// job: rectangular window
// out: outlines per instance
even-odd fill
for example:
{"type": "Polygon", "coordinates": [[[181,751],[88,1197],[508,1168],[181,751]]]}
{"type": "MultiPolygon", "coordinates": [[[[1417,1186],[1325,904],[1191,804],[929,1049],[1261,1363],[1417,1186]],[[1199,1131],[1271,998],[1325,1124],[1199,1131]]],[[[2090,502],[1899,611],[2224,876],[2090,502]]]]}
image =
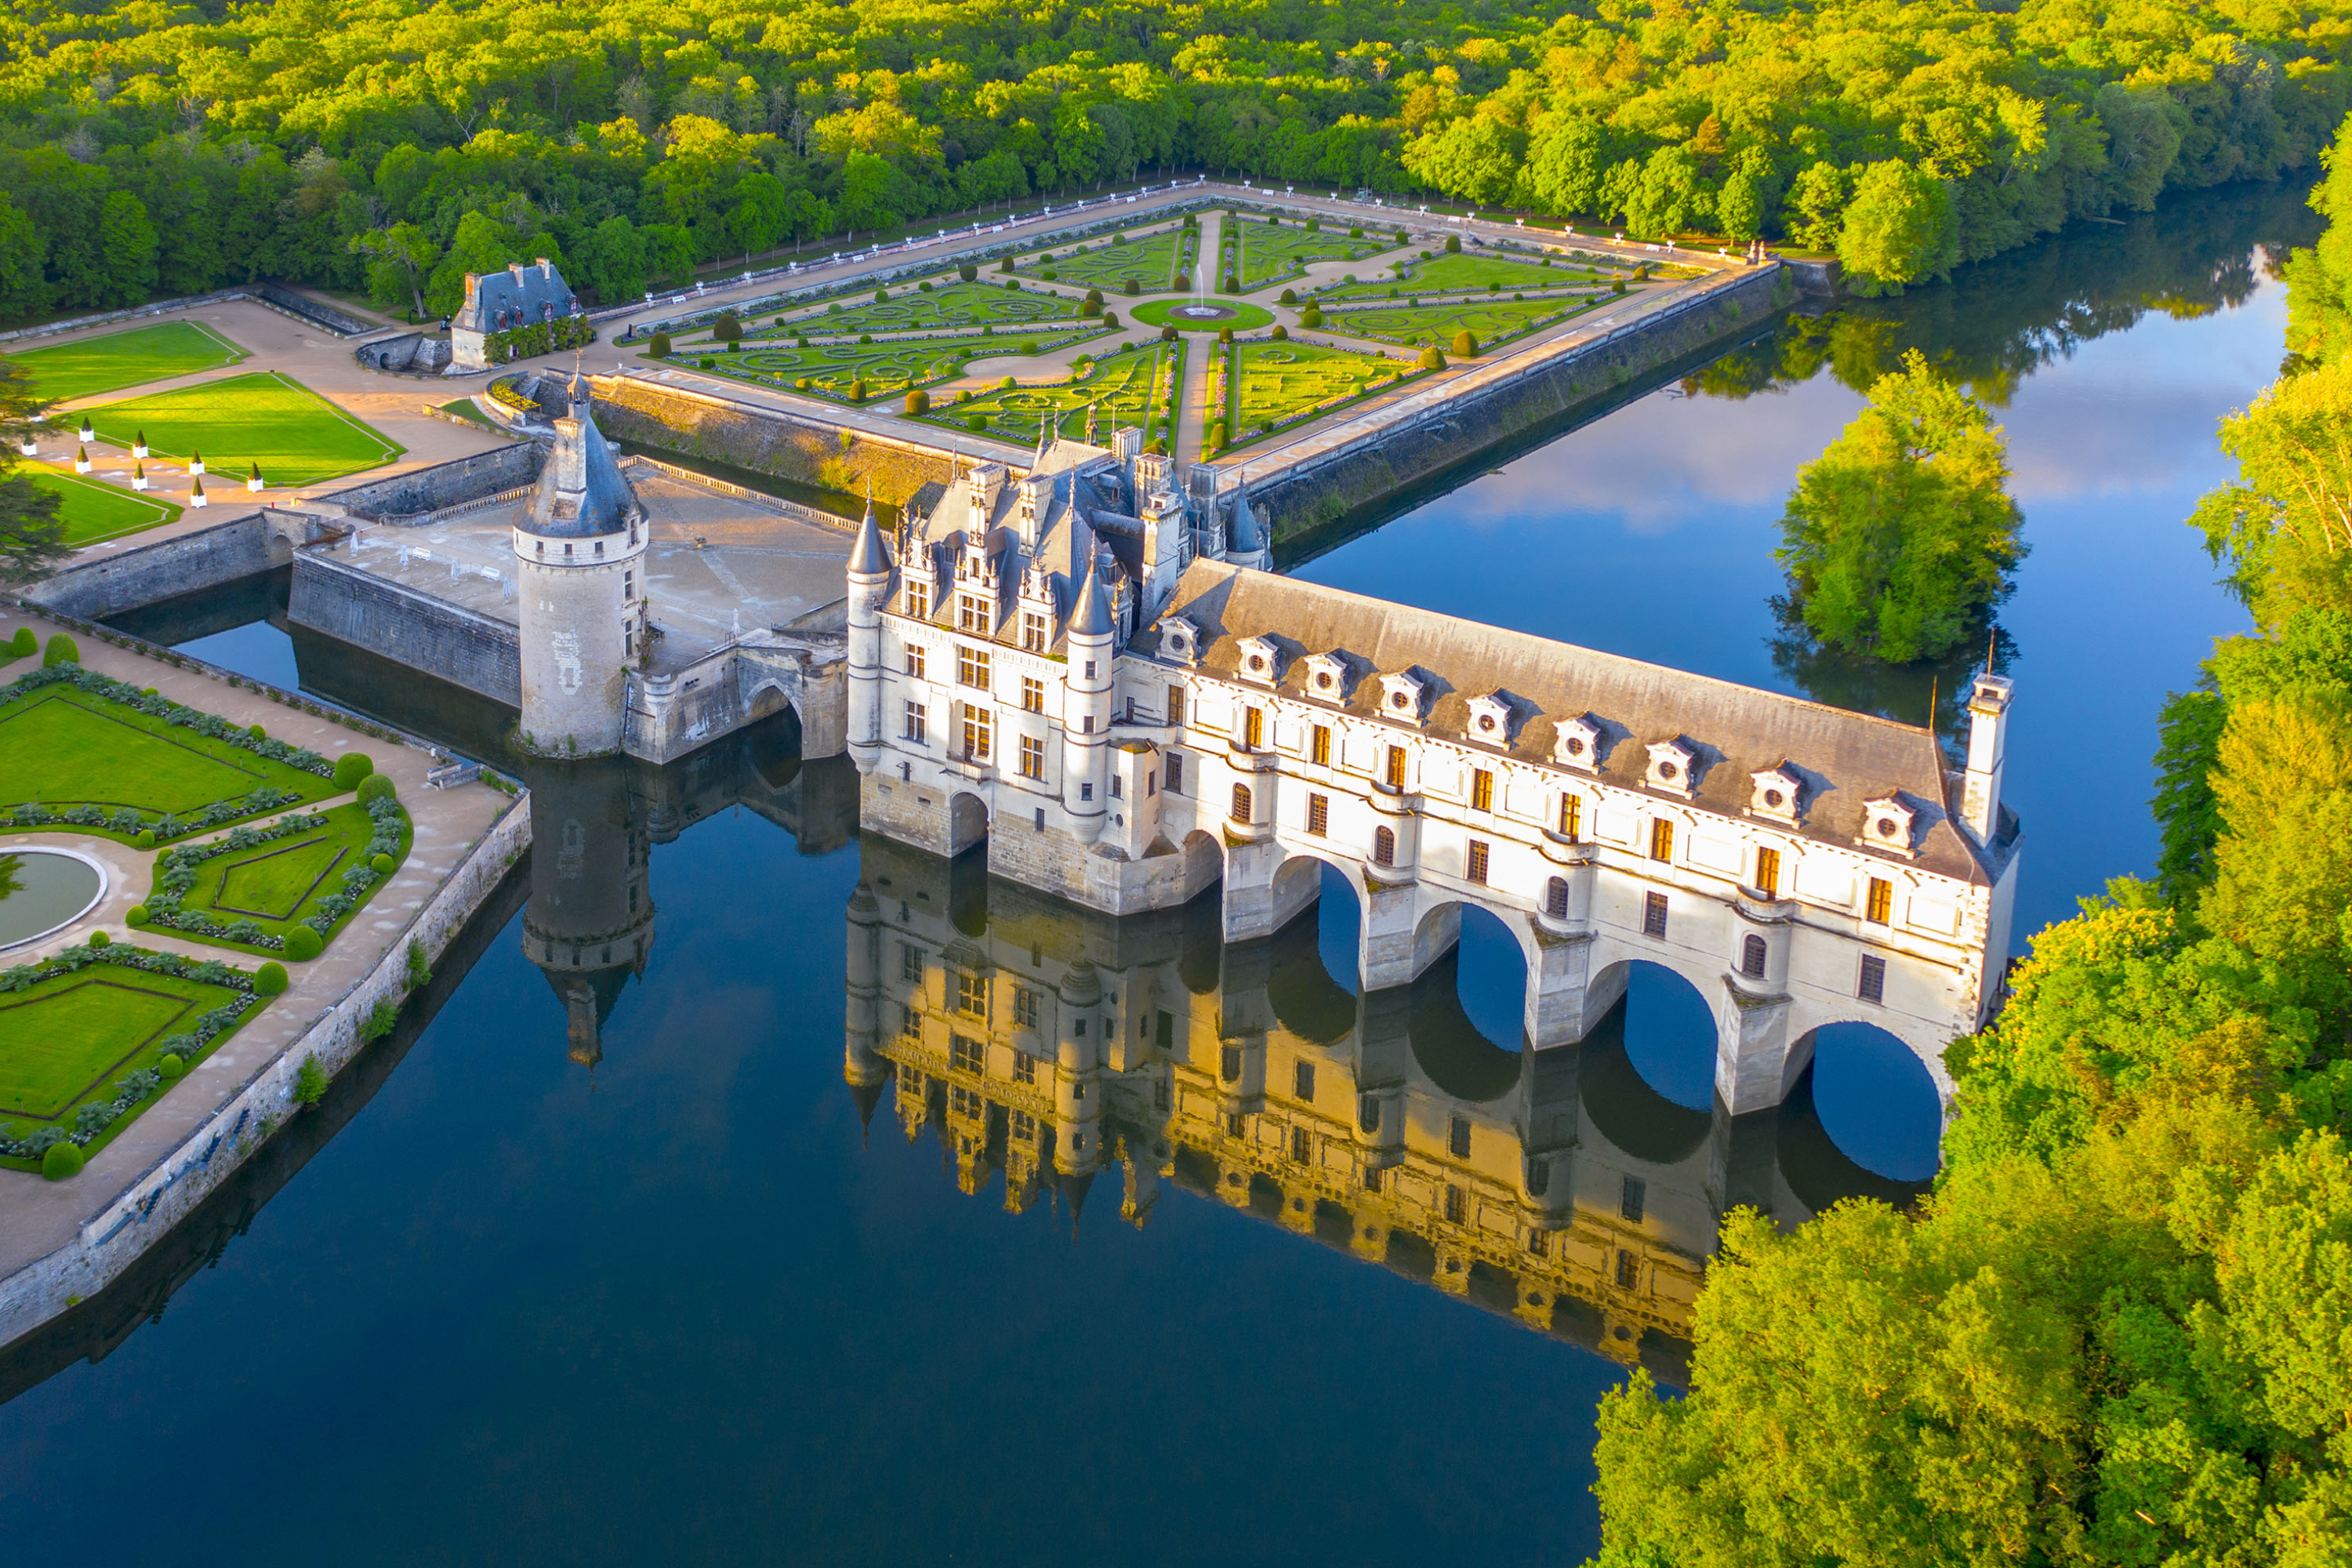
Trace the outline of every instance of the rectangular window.
{"type": "Polygon", "coordinates": [[[966,1016],[985,1020],[988,1016],[988,997],[986,982],[984,976],[960,973],[957,977],[957,1011],[966,1016]]]}
{"type": "Polygon", "coordinates": [[[1615,1278],[1618,1288],[1630,1290],[1635,1288],[1639,1279],[1639,1266],[1637,1257],[1631,1251],[1622,1249],[1617,1252],[1615,1278]]]}
{"type": "Polygon", "coordinates": [[[1244,709],[1243,742],[1244,750],[1255,751],[1260,749],[1263,743],[1264,727],[1264,710],[1254,706],[1244,709]]]}
{"type": "Polygon", "coordinates": [[[899,1033],[910,1038],[918,1037],[919,1032],[919,1016],[912,1006],[901,1005],[899,1033]]]}
{"type": "Polygon", "coordinates": [[[1780,857],[1777,849],[1768,847],[1758,850],[1755,883],[1758,891],[1768,897],[1776,897],[1780,875],[1780,857]]]}
{"type": "Polygon", "coordinates": [[[1405,781],[1406,763],[1405,750],[1400,746],[1391,745],[1386,748],[1385,781],[1391,788],[1402,789],[1405,781]]]}
{"type": "Polygon", "coordinates": [[[1039,1016],[1039,993],[1026,987],[1016,985],[1013,989],[1014,1021],[1017,1026],[1034,1030],[1037,1026],[1039,1016]]]}
{"type": "Polygon", "coordinates": [[[919,744],[927,743],[927,710],[924,704],[909,700],[905,703],[905,721],[904,739],[919,744]]]}
{"type": "Polygon", "coordinates": [[[1010,1119],[1010,1135],[1015,1141],[1025,1142],[1034,1142],[1035,1134],[1035,1119],[1028,1113],[1016,1110],[1012,1112],[1010,1119]]]}
{"type": "Polygon", "coordinates": [[[1021,775],[1033,779],[1042,779],[1045,758],[1045,746],[1043,741],[1035,736],[1021,736],[1019,765],[1021,775]]]}
{"type": "Polygon", "coordinates": [[[1668,905],[1665,894],[1653,891],[1645,895],[1643,924],[1643,935],[1655,938],[1663,938],[1666,935],[1668,905]]]}
{"type": "Polygon", "coordinates": [[[1315,1092],[1315,1068],[1312,1063],[1299,1062],[1295,1064],[1295,1098],[1303,1102],[1312,1102],[1315,1092]]]}
{"type": "Polygon", "coordinates": [[[1331,747],[1331,732],[1329,727],[1325,725],[1314,725],[1311,733],[1311,762],[1318,765],[1329,765],[1331,747]]]}
{"type": "Polygon", "coordinates": [[[1466,1195],[1461,1188],[1449,1184],[1444,1190],[1444,1217],[1448,1223],[1458,1225],[1466,1223],[1467,1215],[1466,1195]]]}
{"type": "Polygon", "coordinates": [[[1322,837],[1327,835],[1328,825],[1328,799],[1323,794],[1310,794],[1308,797],[1307,830],[1309,835],[1322,837]]]}
{"type": "Polygon", "coordinates": [[[1114,772],[1109,781],[1111,797],[1115,799],[1124,798],[1124,776],[1114,772]]]}
{"type": "Polygon", "coordinates": [[[1095,679],[1097,673],[1097,661],[1089,659],[1083,662],[1084,679],[1090,680],[1095,679]]]}
{"type": "Polygon", "coordinates": [[[1021,679],[1021,704],[1024,710],[1034,713],[1042,713],[1044,710],[1045,688],[1042,679],[1024,676],[1021,679]]]}
{"type": "Polygon", "coordinates": [[[1470,1153],[1471,1135],[1471,1124],[1467,1118],[1457,1115],[1450,1118],[1449,1135],[1449,1147],[1454,1158],[1466,1159],[1470,1153]]]}
{"type": "Polygon", "coordinates": [[[922,956],[917,947],[910,943],[900,943],[902,980],[909,983],[919,982],[923,976],[922,956]]]}
{"type": "Polygon", "coordinates": [[[1022,614],[1021,647],[1026,651],[1043,653],[1047,649],[1048,624],[1045,616],[1040,612],[1024,610],[1022,614]]]}
{"type": "Polygon", "coordinates": [[[1234,821],[1245,824],[1252,820],[1253,805],[1252,791],[1246,785],[1237,784],[1233,787],[1231,816],[1234,821]]]}
{"type": "Polygon", "coordinates": [[[1563,794],[1560,799],[1559,816],[1559,831],[1562,837],[1572,841],[1577,839],[1580,831],[1580,797],[1571,794],[1563,794]]]}
{"type": "Polygon", "coordinates": [[[1469,843],[1466,859],[1466,874],[1469,880],[1482,884],[1487,881],[1489,864],[1489,847],[1486,841],[1472,839],[1469,843]]]}
{"type": "Polygon", "coordinates": [[[1861,960],[1859,981],[1857,994],[1860,999],[1874,1004],[1884,1004],[1885,964],[1885,958],[1874,955],[1864,955],[1861,960]]]}
{"type": "Polygon", "coordinates": [[[1627,1176],[1623,1178],[1621,1197],[1621,1217],[1628,1223],[1638,1224],[1643,1222],[1645,1204],[1645,1183],[1641,1179],[1627,1176]]]}
{"type": "Polygon", "coordinates": [[[1492,810],[1494,776],[1489,769],[1475,769],[1472,773],[1471,805],[1475,810],[1487,811],[1492,810]]]}
{"type": "Polygon", "coordinates": [[[990,656],[987,651],[959,645],[957,651],[958,679],[961,684],[982,689],[992,689],[990,656]]]}
{"type": "Polygon", "coordinates": [[[1184,756],[1181,752],[1171,752],[1166,759],[1167,789],[1171,793],[1183,794],[1183,778],[1184,756]]]}
{"type": "Polygon", "coordinates": [[[927,620],[930,613],[929,584],[909,579],[905,591],[905,610],[909,616],[920,620],[927,620]]]}
{"type": "Polygon", "coordinates": [[[971,762],[986,762],[992,756],[992,713],[990,710],[966,705],[963,710],[963,744],[965,756],[971,762]]]}
{"type": "Polygon", "coordinates": [[[1164,1050],[1171,1048],[1173,1037],[1174,1016],[1165,1009],[1159,1009],[1156,1016],[1156,1035],[1158,1048],[1164,1050]]]}
{"type": "Polygon", "coordinates": [[[1362,1173],[1362,1184],[1364,1192],[1377,1193],[1381,1190],[1381,1170],[1375,1166],[1366,1166],[1362,1173]]]}
{"type": "Polygon", "coordinates": [[[992,628],[988,603],[982,595],[965,593],[958,595],[958,630],[987,634],[992,628]]]}
{"type": "Polygon", "coordinates": [[[1874,923],[1891,924],[1893,889],[1891,881],[1872,877],[1868,881],[1865,919],[1874,923]]]}
{"type": "Polygon", "coordinates": [[[1549,1233],[1539,1230],[1530,1230],[1527,1237],[1527,1250],[1530,1256],[1542,1257],[1548,1256],[1549,1248],[1549,1233]]]}
{"type": "Polygon", "coordinates": [[[908,676],[919,679],[926,679],[927,652],[923,647],[909,644],[905,650],[905,672],[908,676]]]}
{"type": "Polygon", "coordinates": [[[1650,837],[1649,857],[1655,861],[1671,862],[1673,858],[1675,829],[1673,822],[1664,818],[1653,819],[1650,837]]]}
{"type": "Polygon", "coordinates": [[[1080,798],[1082,802],[1091,802],[1093,798],[1093,784],[1089,782],[1080,784],[1080,798]]]}
{"type": "Polygon", "coordinates": [[[1185,688],[1179,684],[1171,683],[1167,689],[1167,722],[1171,726],[1183,724],[1185,721],[1185,688]]]}
{"type": "Polygon", "coordinates": [[[1297,1163],[1308,1164],[1311,1159],[1311,1142],[1308,1130],[1295,1126],[1291,1131],[1290,1158],[1297,1163]]]}
{"type": "Polygon", "coordinates": [[[1037,1058],[1025,1050],[1016,1050],[1013,1076],[1016,1083],[1034,1086],[1036,1074],[1037,1058]]]}
{"type": "Polygon", "coordinates": [[[950,1041],[950,1065],[954,1069],[985,1076],[985,1047],[981,1043],[959,1035],[952,1035],[950,1041]]]}

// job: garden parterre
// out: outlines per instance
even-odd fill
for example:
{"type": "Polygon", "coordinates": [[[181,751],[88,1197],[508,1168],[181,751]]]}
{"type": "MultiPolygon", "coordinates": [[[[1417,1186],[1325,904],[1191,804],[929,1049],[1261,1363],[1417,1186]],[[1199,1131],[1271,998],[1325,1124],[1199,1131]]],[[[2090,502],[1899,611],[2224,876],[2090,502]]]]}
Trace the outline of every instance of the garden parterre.
{"type": "Polygon", "coordinates": [[[1098,440],[1119,425],[1140,426],[1158,450],[1173,436],[1170,414],[1182,378],[1183,345],[1180,343],[1148,343],[1116,352],[1083,369],[1069,382],[1057,385],[1000,387],[935,410],[928,416],[932,423],[1027,444],[1034,442],[1049,419],[1059,436],[1084,438],[1090,407],[1094,411],[1098,440]]]}
{"type": "Polygon", "coordinates": [[[730,353],[713,343],[709,353],[692,354],[688,363],[748,382],[814,393],[845,402],[874,401],[961,375],[969,359],[1049,353],[1099,333],[1103,329],[1095,321],[1075,317],[1030,332],[894,341],[866,344],[836,342],[813,342],[807,347],[764,343],[730,353]]]}
{"type": "Polygon", "coordinates": [[[59,402],[94,395],[149,382],[235,364],[246,357],[245,351],[209,328],[187,320],[150,324],[65,343],[13,353],[5,357],[21,366],[31,380],[35,395],[45,401],[59,402]]]}
{"type": "Polygon", "coordinates": [[[1078,301],[1047,290],[1008,289],[999,283],[955,280],[935,285],[926,293],[919,286],[888,292],[888,298],[853,304],[836,300],[824,310],[803,316],[782,318],[778,323],[747,331],[746,341],[876,333],[1013,326],[1076,318],[1078,301]]]}

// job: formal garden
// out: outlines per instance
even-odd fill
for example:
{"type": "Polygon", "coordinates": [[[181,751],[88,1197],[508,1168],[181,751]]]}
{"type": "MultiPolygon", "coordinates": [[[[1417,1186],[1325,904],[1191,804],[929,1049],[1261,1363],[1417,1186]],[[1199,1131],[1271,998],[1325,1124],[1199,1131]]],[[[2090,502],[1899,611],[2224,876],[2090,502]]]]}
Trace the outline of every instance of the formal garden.
{"type": "Polygon", "coordinates": [[[372,774],[359,784],[359,800],[320,812],[289,814],[269,824],[237,826],[216,839],[165,849],[155,861],[152,889],[126,919],[135,928],[167,929],[190,940],[297,960],[314,958],[405,860],[414,830],[386,776],[372,774]]]}
{"type": "Polygon", "coordinates": [[[1446,252],[1425,253],[1394,263],[1394,280],[1349,282],[1318,291],[1316,298],[1326,302],[1402,299],[1424,294],[1526,292],[1582,287],[1609,287],[1621,279],[1631,279],[1635,268],[1610,268],[1590,260],[1446,252]]]}
{"type": "Polygon", "coordinates": [[[46,402],[58,402],[90,396],[152,381],[233,365],[247,357],[245,351],[208,327],[184,320],[145,325],[67,343],[12,353],[4,357],[25,370],[36,396],[46,402]]]}
{"type": "Polygon", "coordinates": [[[815,394],[842,402],[863,403],[897,395],[961,375],[968,360],[998,356],[1026,356],[1049,353],[1099,334],[1104,329],[1092,321],[1071,319],[1032,332],[997,336],[965,336],[863,343],[853,342],[812,342],[806,347],[762,344],[730,352],[717,344],[690,346],[683,359],[699,368],[755,384],[815,394]],[[707,347],[712,352],[695,353],[694,347],[707,347]]]}
{"type": "Polygon", "coordinates": [[[1135,280],[1137,293],[1162,292],[1171,288],[1174,274],[1190,257],[1195,230],[1170,228],[1141,237],[1113,236],[1110,239],[1056,251],[1045,251],[1019,264],[1016,270],[1021,276],[1100,289],[1107,295],[1128,292],[1128,280],[1135,280]]]}
{"type": "Polygon", "coordinates": [[[109,404],[87,411],[85,417],[101,439],[127,449],[142,434],[152,453],[186,462],[201,455],[211,469],[239,480],[257,464],[268,483],[275,487],[305,485],[379,467],[400,457],[405,449],[281,372],[231,376],[180,390],[109,404]]]}
{"type": "Polygon", "coordinates": [[[1460,300],[1439,304],[1405,304],[1310,311],[1302,315],[1301,327],[1407,346],[1428,346],[1452,353],[1461,333],[1469,331],[1483,348],[1573,319],[1614,297],[1606,293],[1483,300],[1460,300]]]}
{"type": "Polygon", "coordinates": [[[1084,440],[1091,416],[1098,441],[1118,426],[1139,426],[1154,450],[1167,450],[1172,438],[1172,412],[1183,375],[1183,343],[1145,342],[1112,352],[1095,363],[1079,362],[1070,381],[1057,385],[1026,386],[1012,384],[971,394],[929,414],[930,423],[1027,445],[1034,444],[1049,421],[1058,436],[1084,440]]]}
{"type": "Polygon", "coordinates": [[[1283,221],[1249,215],[1231,215],[1226,218],[1218,279],[1221,286],[1228,279],[1237,279],[1236,292],[1245,292],[1303,275],[1309,265],[1328,261],[1357,261],[1375,257],[1396,243],[1391,234],[1369,234],[1360,227],[1346,230],[1319,228],[1317,219],[1283,221]]]}
{"type": "Polygon", "coordinates": [[[103,931],[40,963],[0,970],[0,1167],[69,1177],[164,1091],[227,1040],[268,998],[287,989],[284,966],[271,961],[252,971],[108,941],[103,931]]]}
{"type": "Polygon", "coordinates": [[[1381,353],[1294,341],[1239,342],[1221,351],[1212,376],[1207,444],[1212,450],[1240,443],[1290,424],[1316,416],[1394,384],[1416,372],[1412,363],[1381,353]]]}
{"type": "Polygon", "coordinates": [[[64,543],[77,547],[130,535],[176,519],[183,509],[152,495],[47,469],[28,468],[23,474],[37,489],[58,495],[60,502],[58,516],[64,527],[64,543]]]}
{"type": "Polygon", "coordinates": [[[780,318],[768,326],[746,329],[745,341],[929,331],[1011,328],[1076,317],[1078,302],[1049,290],[1025,289],[998,282],[953,280],[878,290],[862,304],[835,300],[819,312],[780,318]]]}

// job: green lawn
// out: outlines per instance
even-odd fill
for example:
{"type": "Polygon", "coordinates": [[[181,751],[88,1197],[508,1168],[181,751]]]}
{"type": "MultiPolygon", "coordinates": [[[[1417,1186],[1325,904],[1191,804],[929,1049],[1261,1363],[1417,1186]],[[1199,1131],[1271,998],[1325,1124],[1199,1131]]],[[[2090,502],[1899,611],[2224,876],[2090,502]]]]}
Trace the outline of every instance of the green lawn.
{"type": "Polygon", "coordinates": [[[183,390],[106,405],[87,413],[99,436],[125,447],[143,429],[154,452],[183,459],[201,450],[209,469],[227,484],[242,479],[257,461],[271,486],[300,486],[381,466],[401,456],[404,449],[287,375],[272,372],[226,378],[183,390]]]}
{"type": "Polygon", "coordinates": [[[1276,225],[1244,216],[1227,220],[1227,252],[1238,251],[1241,291],[1246,293],[1277,280],[1302,275],[1309,263],[1337,260],[1363,260],[1391,247],[1385,237],[1351,238],[1345,231],[1307,229],[1298,221],[1276,225]]]}
{"type": "Polygon", "coordinates": [[[335,792],[331,781],[205,736],[87,692],[49,685],[0,706],[0,807],[37,803],[58,809],[83,805],[130,808],[149,818],[185,814],[268,785],[312,801],[335,792]]]}
{"type": "Polygon", "coordinates": [[[790,340],[798,335],[819,337],[992,326],[999,328],[1076,318],[1079,302],[1044,290],[1011,290],[999,283],[950,281],[927,294],[911,288],[895,293],[887,300],[851,304],[837,301],[823,312],[786,319],[782,326],[758,329],[760,341],[790,340]]]}
{"type": "Polygon", "coordinates": [[[1408,345],[1434,345],[1450,353],[1456,334],[1465,329],[1475,334],[1483,347],[1583,313],[1615,296],[1601,294],[1562,298],[1465,301],[1423,306],[1402,305],[1324,311],[1318,330],[1334,335],[1360,337],[1408,345]]]}
{"type": "Polygon", "coordinates": [[[1150,235],[1120,240],[1097,241],[1065,250],[1044,253],[1018,267],[1020,274],[1036,279],[1051,271],[1058,282],[1098,289],[1108,297],[1124,292],[1127,280],[1133,278],[1143,294],[1168,290],[1178,260],[1182,231],[1172,228],[1150,235]]]}
{"type": "MultiPolygon", "coordinates": [[[[267,935],[279,937],[318,910],[320,900],[341,891],[345,873],[364,859],[374,826],[365,806],[352,802],[326,810],[320,830],[224,853],[195,863],[195,883],[181,900],[182,910],[226,924],[250,920],[267,935]]],[[[185,939],[268,954],[271,950],[184,929],[156,927],[185,939]]],[[[383,884],[380,879],[358,897],[352,908],[336,919],[327,932],[331,939],[383,884]]],[[[395,862],[404,860],[413,838],[413,829],[404,826],[395,862]]]]}
{"type": "Polygon", "coordinates": [[[1007,330],[997,335],[897,341],[867,344],[834,342],[814,342],[807,349],[764,343],[730,353],[714,348],[707,353],[689,352],[675,356],[676,361],[699,367],[708,357],[712,372],[759,384],[817,393],[847,401],[857,380],[866,382],[866,401],[898,396],[910,388],[925,386],[961,374],[966,360],[1002,356],[1026,356],[1050,353],[1098,332],[1097,323],[1075,317],[1031,331],[1007,330]]]}
{"type": "Polygon", "coordinates": [[[177,321],[138,327],[89,339],[5,355],[26,371],[37,396],[50,402],[76,399],[161,379],[235,364],[246,357],[245,352],[212,330],[192,321],[177,321]]]}
{"type": "Polygon", "coordinates": [[[25,474],[36,487],[61,497],[60,517],[65,525],[65,542],[78,547],[132,533],[177,519],[182,508],[141,493],[78,476],[32,468],[25,474]]]}
{"type": "Polygon", "coordinates": [[[1587,263],[1554,262],[1486,255],[1442,253],[1426,258],[1408,258],[1398,264],[1396,279],[1345,285],[1320,292],[1317,298],[1328,301],[1399,298],[1418,294],[1555,289],[1590,284],[1605,285],[1616,277],[1631,275],[1631,267],[1613,269],[1587,263]]]}
{"type": "Polygon", "coordinates": [[[1275,318],[1270,310],[1246,301],[1212,296],[1204,300],[1190,299],[1165,299],[1145,302],[1135,310],[1132,316],[1137,322],[1156,326],[1173,326],[1181,331],[1215,332],[1223,330],[1244,331],[1271,325],[1275,318]],[[1219,307],[1232,314],[1206,321],[1192,321],[1173,313],[1180,307],[1194,303],[1204,303],[1219,307]]]}
{"type": "Polygon", "coordinates": [[[1412,371],[1407,363],[1382,355],[1294,341],[1286,342],[1236,343],[1237,373],[1228,378],[1230,405],[1239,416],[1234,429],[1246,433],[1278,425],[1327,405],[1352,398],[1412,371]]]}
{"type": "MultiPolygon", "coordinates": [[[[77,972],[47,975],[23,990],[0,994],[0,1130],[20,1140],[45,1124],[71,1131],[81,1107],[117,1101],[125,1075],[155,1068],[166,1052],[174,1049],[191,1069],[255,1016],[251,1009],[205,1024],[206,1016],[247,1001],[249,994],[221,982],[234,977],[227,966],[173,961],[184,973],[162,974],[115,963],[92,964],[77,972]],[[195,1044],[199,1030],[215,1028],[209,1042],[195,1044]]],[[[164,1079],[84,1144],[85,1154],[94,1154],[178,1080],[164,1079]]],[[[5,1156],[0,1164],[19,1171],[38,1170],[37,1160],[5,1156]]]]}
{"type": "Polygon", "coordinates": [[[1097,438],[1106,441],[1111,430],[1125,424],[1142,426],[1149,440],[1167,440],[1171,433],[1168,421],[1182,375],[1182,343],[1150,343],[1106,356],[1066,385],[992,390],[934,411],[929,421],[944,426],[987,434],[1023,445],[1034,444],[1049,418],[1060,435],[1083,439],[1090,404],[1096,410],[1097,438]]]}

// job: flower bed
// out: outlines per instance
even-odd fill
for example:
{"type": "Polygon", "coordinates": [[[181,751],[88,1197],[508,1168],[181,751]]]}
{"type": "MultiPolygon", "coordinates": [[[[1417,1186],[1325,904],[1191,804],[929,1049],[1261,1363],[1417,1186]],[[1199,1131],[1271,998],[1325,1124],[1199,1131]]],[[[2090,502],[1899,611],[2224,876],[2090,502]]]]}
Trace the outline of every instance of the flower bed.
{"type": "MultiPolygon", "coordinates": [[[[391,874],[374,868],[380,856],[398,866],[412,838],[409,818],[394,799],[382,797],[363,804],[307,814],[290,814],[268,826],[237,827],[218,840],[166,850],[156,861],[154,887],[131,923],[167,929],[192,939],[260,952],[286,952],[288,933],[299,925],[315,933],[322,947],[391,874]],[[292,900],[284,915],[231,910],[238,918],[224,921],[205,906],[191,908],[186,900],[204,878],[200,868],[207,862],[288,839],[324,837],[339,833],[346,842],[313,881],[292,900]],[[368,830],[363,847],[350,851],[362,823],[368,830]]],[[[215,906],[227,896],[227,870],[215,881],[215,906]]]]}

